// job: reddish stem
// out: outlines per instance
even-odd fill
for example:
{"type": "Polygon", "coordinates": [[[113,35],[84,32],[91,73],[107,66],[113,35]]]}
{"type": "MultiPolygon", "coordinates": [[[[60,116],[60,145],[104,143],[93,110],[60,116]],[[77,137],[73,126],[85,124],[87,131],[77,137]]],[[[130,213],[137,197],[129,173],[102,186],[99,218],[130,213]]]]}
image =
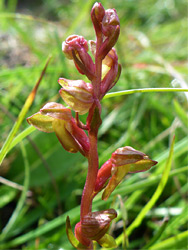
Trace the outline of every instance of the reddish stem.
{"type": "Polygon", "coordinates": [[[96,78],[92,81],[93,85],[95,97],[99,100],[100,94],[101,77],[102,75],[102,61],[99,51],[100,53],[100,48],[103,41],[102,34],[98,34],[96,41],[96,47],[95,64],[95,72],[96,78]]]}
{"type": "Polygon", "coordinates": [[[89,132],[90,149],[88,157],[88,172],[82,196],[81,207],[81,222],[83,218],[83,217],[89,213],[92,209],[92,203],[95,186],[98,170],[98,158],[97,143],[97,139],[95,135],[93,133],[89,132]]]}
{"type": "MultiPolygon", "coordinates": [[[[83,219],[83,217],[92,211],[92,201],[94,197],[95,193],[95,187],[98,171],[99,163],[98,158],[97,141],[97,137],[98,131],[92,131],[92,130],[89,123],[88,126],[90,129],[88,133],[89,137],[90,144],[90,148],[88,156],[88,172],[82,196],[81,205],[81,222],[83,219]]],[[[92,82],[94,91],[94,96],[96,105],[99,106],[100,89],[102,70],[102,61],[100,58],[99,52],[102,42],[103,42],[102,33],[98,34],[97,35],[96,46],[95,67],[95,76],[92,82]]],[[[88,117],[92,116],[92,115],[94,108],[91,108],[88,117]]],[[[93,119],[90,119],[90,123],[91,121],[93,119]]]]}

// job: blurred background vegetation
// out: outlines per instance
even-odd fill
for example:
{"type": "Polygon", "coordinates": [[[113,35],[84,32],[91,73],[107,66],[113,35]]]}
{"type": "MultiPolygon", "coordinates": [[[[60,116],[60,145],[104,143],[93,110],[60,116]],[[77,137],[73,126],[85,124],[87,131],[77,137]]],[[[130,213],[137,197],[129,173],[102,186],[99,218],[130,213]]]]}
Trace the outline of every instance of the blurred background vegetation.
{"type": "MultiPolygon", "coordinates": [[[[103,122],[99,134],[99,149],[100,165],[110,158],[111,153],[118,147],[128,145],[146,153],[159,164],[146,173],[128,175],[126,179],[108,202],[100,202],[100,195],[95,198],[94,209],[100,210],[112,207],[118,211],[118,217],[110,231],[115,237],[119,238],[151,198],[156,189],[167,161],[170,143],[174,134],[176,135],[172,166],[171,172],[166,186],[156,203],[145,216],[138,227],[129,235],[129,244],[123,244],[123,240],[119,241],[119,249],[187,249],[187,231],[188,216],[186,195],[188,190],[187,179],[188,152],[187,101],[187,93],[139,93],[132,95],[116,97],[103,100],[103,122]]],[[[65,219],[68,214],[71,218],[72,226],[79,221],[79,206],[82,192],[87,172],[87,163],[83,157],[78,154],[73,155],[64,151],[53,133],[47,134],[35,130],[25,139],[11,150],[0,167],[0,174],[3,178],[21,186],[11,187],[9,182],[0,185],[0,249],[72,249],[65,232],[65,219]],[[23,202],[21,190],[29,179],[29,187],[26,197],[23,202]],[[30,172],[26,174],[25,167],[28,163],[30,172]],[[14,215],[11,226],[9,219],[14,215]]],[[[52,58],[39,88],[33,104],[27,113],[27,117],[36,112],[48,101],[62,102],[58,93],[60,88],[57,82],[59,77],[74,79],[81,78],[71,61],[66,60],[61,50],[62,41],[69,35],[74,34],[82,35],[88,40],[94,40],[95,36],[90,17],[90,11],[95,1],[77,0],[0,0],[0,128],[1,134],[0,147],[2,147],[26,99],[39,77],[47,59],[51,54],[52,58]]],[[[119,81],[112,91],[138,88],[177,87],[185,87],[188,80],[187,63],[188,44],[187,29],[187,0],[102,0],[105,9],[116,8],[121,24],[121,33],[116,48],[122,68],[122,74],[119,81]]],[[[18,134],[30,127],[24,119],[18,134]]],[[[83,116],[83,121],[87,118],[83,116]]]]}

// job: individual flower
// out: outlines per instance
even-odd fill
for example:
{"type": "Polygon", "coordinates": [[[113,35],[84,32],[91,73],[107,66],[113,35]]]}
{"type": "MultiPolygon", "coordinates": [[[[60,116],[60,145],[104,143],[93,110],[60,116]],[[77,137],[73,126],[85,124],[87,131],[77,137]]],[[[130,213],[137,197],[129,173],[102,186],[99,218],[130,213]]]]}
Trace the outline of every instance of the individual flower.
{"type": "Polygon", "coordinates": [[[100,245],[104,246],[105,243],[106,248],[108,244],[110,247],[114,247],[116,245],[115,241],[112,237],[107,234],[110,224],[113,219],[117,217],[117,212],[113,209],[109,209],[105,210],[96,212],[92,212],[88,213],[79,223],[78,222],[75,228],[75,235],[76,237],[81,243],[85,245],[89,245],[91,240],[93,240],[97,241],[100,245]]]}
{"type": "Polygon", "coordinates": [[[28,123],[40,130],[48,133],[55,132],[56,135],[58,139],[66,151],[70,152],[75,153],[79,151],[85,156],[86,156],[89,150],[89,141],[87,136],[84,131],[77,126],[75,121],[73,117],[72,118],[71,110],[67,108],[66,108],[61,104],[59,104],[54,102],[50,102],[43,106],[43,107],[40,111],[33,115],[28,118],[27,119],[28,123]]]}
{"type": "Polygon", "coordinates": [[[120,24],[119,19],[117,13],[115,9],[109,9],[105,11],[105,14],[102,21],[102,30],[104,35],[108,37],[112,35],[115,31],[118,25],[119,26],[120,24]]]}
{"type": "Polygon", "coordinates": [[[60,90],[60,94],[61,96],[68,106],[76,112],[79,112],[80,114],[84,114],[88,112],[94,101],[93,96],[93,89],[92,84],[88,83],[86,83],[82,80],[69,80],[64,78],[60,78],[58,82],[62,87],[60,90]]]}
{"type": "Polygon", "coordinates": [[[101,3],[96,2],[93,6],[91,12],[91,19],[93,23],[94,28],[97,36],[98,35],[101,33],[102,33],[102,21],[104,17],[105,13],[105,9],[103,7],[101,3]]]}
{"type": "Polygon", "coordinates": [[[75,65],[80,73],[85,75],[91,80],[93,79],[95,71],[95,67],[93,61],[91,57],[88,53],[88,45],[87,40],[84,39],[84,37],[76,35],[70,35],[62,44],[62,50],[67,58],[73,60],[74,60],[75,65]]]}
{"type": "Polygon", "coordinates": [[[67,58],[69,59],[73,59],[72,51],[75,51],[76,56],[78,53],[78,51],[83,50],[86,52],[88,52],[88,47],[87,40],[84,39],[84,37],[76,35],[72,35],[68,37],[62,44],[62,50],[67,58]]]}
{"type": "Polygon", "coordinates": [[[102,199],[107,200],[110,195],[116,187],[123,179],[127,173],[134,173],[141,172],[145,171],[149,169],[153,166],[157,164],[157,162],[152,160],[145,154],[132,148],[132,147],[127,146],[118,149],[113,153],[111,158],[105,163],[103,165],[98,172],[98,174],[95,189],[95,194],[102,190],[105,187],[102,197],[102,199]],[[109,181],[106,187],[105,186],[108,179],[109,181]]]}
{"type": "Polygon", "coordinates": [[[106,56],[102,62],[102,79],[103,77],[101,84],[101,98],[115,85],[119,78],[121,73],[121,67],[119,63],[118,65],[118,57],[114,48],[112,48],[106,56]]]}

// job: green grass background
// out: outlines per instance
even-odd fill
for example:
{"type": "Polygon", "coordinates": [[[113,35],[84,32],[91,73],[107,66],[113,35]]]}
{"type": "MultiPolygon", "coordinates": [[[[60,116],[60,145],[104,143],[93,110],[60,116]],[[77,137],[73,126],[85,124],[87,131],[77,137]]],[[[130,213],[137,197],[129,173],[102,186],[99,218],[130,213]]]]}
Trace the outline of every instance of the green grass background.
{"type": "MultiPolygon", "coordinates": [[[[77,0],[42,0],[38,1],[0,0],[0,148],[3,146],[28,96],[38,79],[48,57],[52,57],[37,93],[34,101],[16,134],[18,140],[5,151],[6,155],[0,167],[0,218],[0,249],[73,249],[67,239],[65,231],[65,224],[66,216],[70,215],[72,227],[79,221],[79,206],[82,192],[87,172],[87,163],[83,157],[78,154],[71,154],[63,150],[54,134],[46,134],[29,128],[25,118],[36,112],[48,101],[55,101],[63,103],[58,94],[60,88],[57,82],[59,77],[77,79],[81,77],[75,69],[73,63],[65,58],[61,50],[62,41],[69,35],[74,34],[82,35],[88,40],[94,40],[95,36],[90,17],[90,11],[95,1],[77,0]],[[10,187],[8,180],[12,183],[21,185],[21,189],[10,187]]],[[[188,136],[187,103],[188,93],[178,92],[156,92],[152,93],[137,93],[130,95],[113,96],[102,101],[102,114],[103,122],[99,132],[99,152],[100,166],[104,163],[118,147],[129,145],[147,154],[159,163],[148,172],[128,175],[107,202],[102,202],[99,194],[94,201],[94,210],[114,208],[118,211],[118,217],[112,225],[110,232],[116,238],[120,249],[188,249],[187,243],[188,235],[187,231],[188,215],[187,204],[188,136]],[[165,181],[165,177],[167,182],[159,192],[161,180],[165,181]],[[172,141],[175,133],[175,140],[174,147],[172,141]],[[156,192],[158,197],[153,196],[156,192]]],[[[186,82],[188,81],[187,62],[188,43],[187,34],[187,2],[183,0],[102,0],[105,9],[116,8],[121,24],[121,33],[116,48],[122,68],[122,73],[118,83],[111,91],[114,92],[131,89],[148,88],[187,88],[186,82]]],[[[83,122],[87,117],[83,116],[83,122]]]]}

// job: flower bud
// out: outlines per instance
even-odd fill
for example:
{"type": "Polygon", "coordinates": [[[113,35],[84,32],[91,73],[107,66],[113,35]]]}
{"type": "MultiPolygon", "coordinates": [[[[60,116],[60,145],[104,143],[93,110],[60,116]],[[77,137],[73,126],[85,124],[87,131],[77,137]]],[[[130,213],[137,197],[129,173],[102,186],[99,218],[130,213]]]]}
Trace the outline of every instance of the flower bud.
{"type": "Polygon", "coordinates": [[[79,80],[70,80],[62,78],[60,78],[58,82],[63,88],[60,90],[60,94],[63,99],[66,103],[68,105],[75,111],[80,113],[81,114],[85,114],[89,110],[92,105],[94,100],[93,97],[93,89],[92,84],[88,83],[83,82],[85,81],[79,80]]]}
{"type": "MultiPolygon", "coordinates": [[[[80,225],[81,229],[79,233],[80,235],[80,232],[83,237],[88,239],[97,241],[99,240],[105,235],[109,228],[110,224],[110,223],[113,219],[117,217],[117,212],[113,209],[109,209],[105,210],[97,212],[93,212],[89,213],[85,216],[79,225],[80,225]]],[[[80,227],[77,227],[77,231],[79,231],[78,228],[80,227]]]]}
{"type": "Polygon", "coordinates": [[[97,22],[98,20],[98,23],[102,22],[103,18],[105,14],[105,10],[101,3],[96,2],[93,6],[91,12],[92,19],[93,21],[93,17],[94,15],[97,22]]]}
{"type": "Polygon", "coordinates": [[[111,172],[112,176],[108,183],[108,184],[105,189],[102,196],[102,199],[107,200],[110,195],[116,187],[123,179],[127,173],[134,173],[141,172],[145,171],[149,169],[153,166],[157,164],[157,162],[152,160],[145,154],[132,148],[133,147],[126,146],[128,147],[123,147],[118,149],[113,153],[111,158],[110,160],[112,164],[111,172]]]}
{"type": "Polygon", "coordinates": [[[76,35],[70,35],[62,45],[62,49],[65,55],[68,59],[73,59],[76,67],[80,73],[85,75],[91,80],[93,79],[95,71],[95,67],[91,57],[87,52],[88,52],[88,47],[87,40],[84,39],[84,37],[76,35]]]}
{"type": "Polygon", "coordinates": [[[102,32],[102,30],[101,23],[104,17],[105,13],[105,11],[101,3],[96,2],[93,6],[93,7],[91,11],[91,17],[93,24],[96,34],[98,34],[102,32]]]}
{"type": "Polygon", "coordinates": [[[120,25],[119,19],[115,9],[109,9],[105,11],[105,14],[102,21],[102,30],[104,35],[108,37],[112,35],[114,32],[116,28],[116,27],[120,25]]]}
{"type": "Polygon", "coordinates": [[[118,25],[113,28],[115,28],[113,34],[112,32],[111,36],[108,36],[102,44],[100,48],[99,54],[101,59],[104,59],[105,57],[108,53],[114,46],[116,43],[120,33],[120,26],[118,25]]]}
{"type": "Polygon", "coordinates": [[[62,50],[67,58],[69,59],[73,59],[72,51],[75,51],[76,55],[77,54],[79,50],[84,49],[87,53],[88,49],[88,45],[87,42],[84,38],[84,37],[76,35],[72,35],[68,37],[62,44],[62,50]]]}

